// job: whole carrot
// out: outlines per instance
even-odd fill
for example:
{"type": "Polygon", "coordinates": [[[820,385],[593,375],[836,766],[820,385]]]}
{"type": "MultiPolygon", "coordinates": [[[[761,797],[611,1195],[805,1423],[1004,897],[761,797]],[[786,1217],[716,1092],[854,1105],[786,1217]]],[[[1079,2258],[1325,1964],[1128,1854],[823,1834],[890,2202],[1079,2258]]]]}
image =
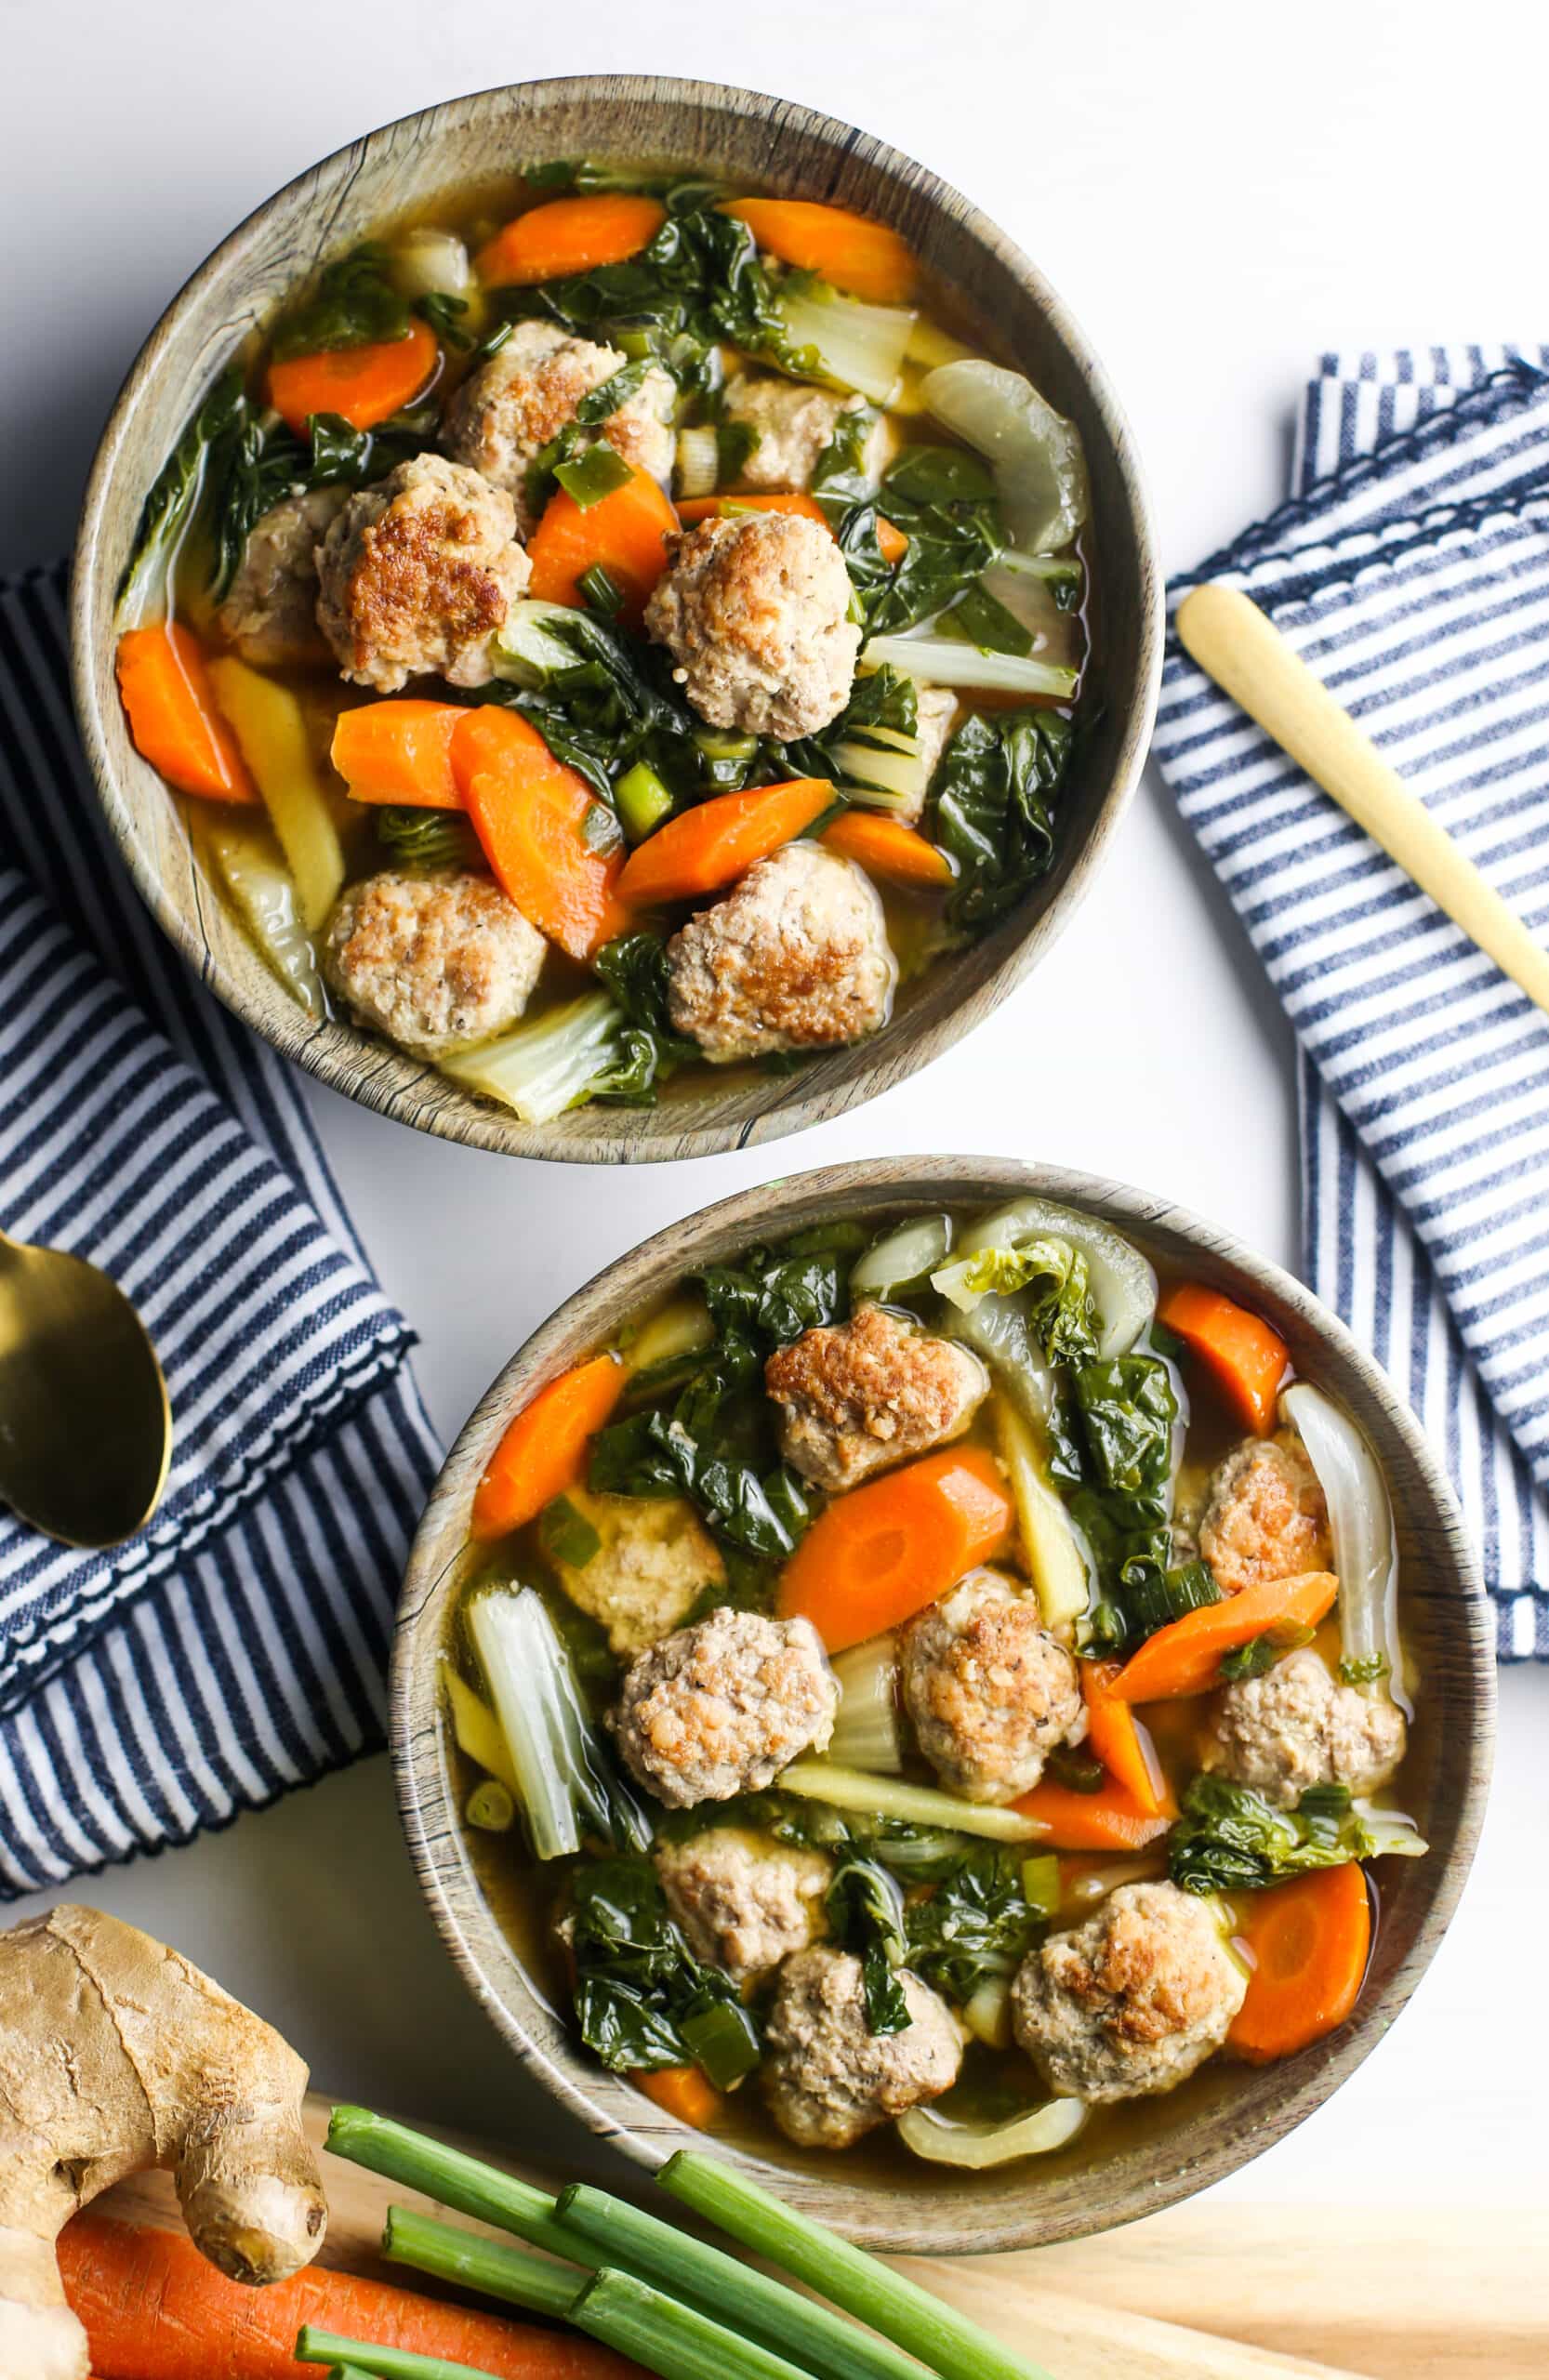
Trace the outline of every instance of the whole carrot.
{"type": "Polygon", "coordinates": [[[576,2334],[550,2332],[480,2310],[474,2311],[341,2271],[313,2268],[267,2288],[244,2287],[217,2272],[182,2235],[88,2215],[73,2220],[60,2237],[59,2254],[67,2298],[87,2332],[96,2380],[298,2380],[295,2353],[298,2334],[307,2325],[471,2367],[501,2380],[639,2380],[638,2369],[612,2350],[576,2334]]]}

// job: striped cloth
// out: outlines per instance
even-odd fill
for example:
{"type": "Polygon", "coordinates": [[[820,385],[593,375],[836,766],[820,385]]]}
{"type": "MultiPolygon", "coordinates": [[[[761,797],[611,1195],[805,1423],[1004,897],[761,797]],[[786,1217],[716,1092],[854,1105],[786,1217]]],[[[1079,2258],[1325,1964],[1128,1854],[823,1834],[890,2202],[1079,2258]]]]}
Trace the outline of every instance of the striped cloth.
{"type": "Polygon", "coordinates": [[[134,1299],[154,1339],[169,1385],[177,1439],[165,1499],[146,1532],[104,1554],[60,1549],[0,1509],[0,1898],[192,1837],[381,1743],[384,1658],[404,1554],[439,1456],[407,1363],[413,1334],[377,1289],[319,1148],[298,1084],[284,1064],[205,993],[158,933],[107,841],[74,735],[68,689],[62,573],[36,573],[0,588],[0,1217],[12,1236],[74,1251],[100,1263],[134,1299]]]}
{"type": "MultiPolygon", "coordinates": [[[[1446,1462],[1497,1606],[1500,1658],[1549,1659],[1549,1022],[1185,655],[1171,639],[1155,748],[1163,772],[1252,940],[1298,1033],[1305,1276],[1369,1346],[1412,1403],[1446,1462]]],[[[1304,396],[1291,499],[1170,590],[1172,602],[1204,578],[1245,587],[1531,929],[1549,940],[1549,346],[1325,355],[1304,396]]]]}

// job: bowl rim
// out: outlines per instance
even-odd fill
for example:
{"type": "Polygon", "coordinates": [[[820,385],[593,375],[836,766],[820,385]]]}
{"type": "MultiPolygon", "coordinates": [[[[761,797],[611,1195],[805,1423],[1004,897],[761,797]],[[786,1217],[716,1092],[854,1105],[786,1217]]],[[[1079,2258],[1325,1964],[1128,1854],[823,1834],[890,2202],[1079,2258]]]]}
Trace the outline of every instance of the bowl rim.
{"type": "MultiPolygon", "coordinates": [[[[551,1314],[509,1359],[456,1438],[430,1496],[407,1561],[391,1659],[388,1730],[400,1816],[414,1868],[436,1927],[466,1985],[505,2043],[571,2114],[648,2174],[701,2136],[656,2109],[619,2078],[589,2065],[561,2030],[553,2055],[523,2020],[548,2008],[475,1885],[470,1923],[455,1905],[444,1845],[468,1868],[448,1792],[437,1695],[420,1633],[458,1565],[440,1543],[447,1518],[464,1510],[499,1427],[538,1385],[601,1336],[616,1275],[627,1265],[658,1276],[634,1292],[649,1296],[712,1243],[756,1237],[776,1201],[814,1207],[862,1187],[877,1207],[949,1197],[968,1203],[1026,1192],[1091,1210],[1140,1236],[1173,1233],[1211,1266],[1271,1295],[1356,1372],[1371,1407],[1401,1441],[1433,1512],[1447,1557],[1470,1732],[1461,1792],[1450,1807],[1451,1833],[1409,1952],[1269,2112],[1239,2135],[1217,2122],[1210,2147],[1152,2175],[1132,2175],[1107,2201],[1096,2168],[1092,2217],[1039,2218],[1035,2192],[1021,2214],[975,2223],[971,2240],[923,2228],[911,2203],[857,2184],[855,2216],[824,2217],[860,2244],[894,2253],[979,2253],[1013,2250],[1092,2235],[1172,2205],[1242,2167],[1315,2112],[1377,2044],[1414,1991],[1455,1912],[1478,1844],[1494,1751],[1497,1680],[1493,1633],[1480,1566],[1437,1457],[1411,1408],[1339,1317],[1288,1272],[1189,1210],[1124,1183],[1060,1168],[1001,1158],[905,1157],[823,1166],[739,1191],[661,1229],[603,1267],[551,1314]],[[484,1953],[505,1958],[526,2001],[521,2014],[497,1989],[484,1953]]],[[[792,2183],[788,2170],[732,2145],[721,2147],[780,2190],[792,2183]]],[[[842,2190],[841,2169],[825,2186],[842,2190]]]]}
{"type": "Polygon", "coordinates": [[[69,597],[73,694],[82,743],[107,826],[143,901],[181,958],[228,1009],[335,1091],[420,1130],[502,1154],[562,1162],[610,1164],[698,1157],[787,1136],[857,1107],[936,1061],[1022,985],[1085,898],[1132,799],[1145,765],[1159,694],[1164,642],[1164,586],[1156,525],[1132,432],[1099,359],[1056,291],[997,223],[948,182],[898,149],[827,113],[762,92],[674,76],[579,74],[489,86],[393,119],[329,152],[252,208],[186,279],[150,330],[113,402],[87,477],[73,550],[69,597]],[[1124,724],[1107,787],[1048,907],[1028,920],[983,980],[937,1019],[916,1029],[883,1061],[847,1065],[864,1042],[805,1068],[778,1097],[715,1125],[695,1122],[690,1100],[633,1113],[629,1141],[576,1130],[563,1140],[470,1094],[457,1105],[423,1097],[436,1072],[341,1018],[337,1032],[306,1018],[276,984],[262,1009],[227,972],[167,890],[137,830],[135,799],[118,785],[100,718],[94,668],[93,623],[107,510],[128,427],[155,390],[161,352],[187,307],[237,268],[272,215],[300,205],[323,183],[379,145],[427,128],[444,130],[514,102],[529,112],[575,103],[658,103],[761,122],[773,112],[804,137],[854,154],[911,190],[933,213],[948,215],[1029,294],[1081,380],[1111,449],[1117,483],[1115,503],[1135,566],[1137,668],[1123,695],[1124,724]]]}

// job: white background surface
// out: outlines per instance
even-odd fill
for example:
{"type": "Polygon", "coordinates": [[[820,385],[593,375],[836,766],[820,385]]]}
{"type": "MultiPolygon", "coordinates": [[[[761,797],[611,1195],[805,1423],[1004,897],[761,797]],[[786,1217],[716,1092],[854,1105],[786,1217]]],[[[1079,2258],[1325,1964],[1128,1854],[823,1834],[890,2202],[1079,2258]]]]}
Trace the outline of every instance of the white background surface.
{"type": "MultiPolygon", "coordinates": [[[[470,88],[563,73],[655,70],[774,90],[860,124],[923,160],[996,215],[1049,274],[1104,357],[1139,437],[1170,570],[1192,564],[1284,494],[1293,401],[1314,354],[1331,346],[1549,336],[1542,200],[1549,21],[1534,0],[1303,0],[1293,8],[1228,0],[788,0],[752,8],[735,0],[599,0],[539,8],[523,0],[275,0],[240,10],[197,0],[0,0],[0,188],[8,325],[0,348],[0,570],[64,549],[94,440],[133,351],[173,291],[232,225],[288,178],[365,128],[470,88]]],[[[311,1085],[322,1132],[386,1286],[424,1336],[418,1372],[437,1424],[449,1437],[510,1352],[563,1295],[644,1233],[733,1189],[821,1162],[888,1151],[993,1152],[1066,1163],[1159,1188],[1295,1266],[1297,1240],[1291,1039],[1244,939],[1152,775],[1097,888],[1051,959],[993,1022],[929,1073],[850,1117],[770,1151],[630,1173],[527,1166],[417,1137],[311,1085]]],[[[534,2096],[457,1985],[417,1897],[380,1758],[187,1849],[112,1872],[83,1891],[195,1956],[291,2035],[326,2090],[566,2150],[560,2118],[534,2096]]],[[[1483,1848],[1459,1920],[1407,2014],[1331,2106],[1222,2189],[1250,2198],[1503,2202],[1542,2179],[1549,2067],[1510,2014],[1480,2019],[1506,1977],[1518,2008],[1549,1967],[1543,1851],[1547,1672],[1505,1675],[1498,1778],[1483,1848]]]]}

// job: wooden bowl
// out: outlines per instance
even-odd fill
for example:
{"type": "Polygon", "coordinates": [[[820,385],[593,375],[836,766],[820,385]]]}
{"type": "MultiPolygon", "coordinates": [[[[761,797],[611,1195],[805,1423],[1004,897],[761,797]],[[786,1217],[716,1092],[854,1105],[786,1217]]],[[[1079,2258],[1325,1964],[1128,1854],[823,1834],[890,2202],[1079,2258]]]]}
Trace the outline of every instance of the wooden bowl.
{"type": "Polygon", "coordinates": [[[827,1118],[883,1091],[937,1056],[994,1009],[1046,950],[1089,886],[1142,767],[1156,706],[1161,654],[1161,582],[1152,526],[1128,430],[1098,364],[1053,292],[1011,242],[958,193],[903,154],[840,122],[767,96],[665,78],[594,76],[517,86],[451,101],[369,134],[293,181],[251,215],[192,276],[151,335],[114,406],[89,480],[75,552],[72,608],[75,696],[85,745],[111,827],[147,905],[192,966],[230,1008],[332,1087],[418,1128],[510,1154],[596,1162],[680,1158],[768,1140],[827,1118]],[[668,161],[868,210],[893,222],[1082,434],[1092,480],[1092,562],[1102,625],[1091,685],[1092,728],[1073,765],[1054,867],[996,932],[908,987],[881,1033],[790,1076],[687,1089],[651,1112],[591,1107],[535,1130],[348,1022],[310,1019],[280,986],[195,862],[179,804],[131,747],[113,679],[113,596],[147,491],[199,397],[239,343],[313,269],[384,221],[422,210],[448,187],[512,175],[524,164],[583,153],[668,161]]]}
{"type": "Polygon", "coordinates": [[[1478,1837],[1490,1766],[1495,1701],[1493,1639],[1477,1565],[1441,1472],[1411,1412],[1341,1323],[1291,1277],[1167,1200],[1089,1177],[999,1159],[907,1157],[836,1166],[748,1190],[655,1236],[574,1295],[515,1355],[464,1428],[440,1476],[416,1538],[401,1602],[392,1662],[390,1732],[404,1831],[431,1912],[469,1987],[506,2041],[570,2111],[647,2169],[697,2137],[584,2054],[528,1975],[492,1911],[469,1856],[440,1708],[436,1666],[460,1585],[474,1488],[508,1421],[547,1381],[603,1342],[627,1316],[665,1294],[687,1270],[728,1259],[751,1241],[841,1216],[991,1203],[1028,1191],[1088,1210],[1114,1223],[1156,1258],[1251,1304],[1284,1336],[1297,1367],[1350,1408],[1367,1434],[1390,1486],[1398,1531],[1404,1630],[1423,1680],[1406,1774],[1406,1798],[1431,1846],[1424,1859],[1384,1861],[1378,1871],[1383,1913],[1371,1970],[1354,2017],[1316,2047],[1276,2067],[1211,2066],[1176,2110],[1154,2101],[1111,2156],[1027,2162],[974,2177],[931,2166],[857,2177],[847,2156],[820,2156],[762,2138],[751,2167],[791,2202],[860,2242],[892,2251],[976,2252],[1029,2246],[1097,2232],[1171,2204],[1240,2167],[1309,2115],[1383,2037],[1425,1970],[1456,1906],[1478,1837]]]}

